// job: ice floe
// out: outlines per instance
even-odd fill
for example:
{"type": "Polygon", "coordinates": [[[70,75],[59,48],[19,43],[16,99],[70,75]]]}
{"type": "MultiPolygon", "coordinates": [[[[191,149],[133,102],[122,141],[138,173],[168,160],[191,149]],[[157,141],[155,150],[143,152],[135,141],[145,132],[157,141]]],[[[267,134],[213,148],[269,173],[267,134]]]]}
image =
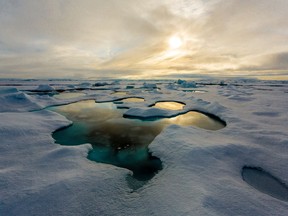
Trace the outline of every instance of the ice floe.
{"type": "MultiPolygon", "coordinates": [[[[39,80],[0,80],[0,197],[0,215],[149,215],[207,215],[220,216],[224,215],[267,216],[273,215],[286,216],[288,212],[288,202],[268,192],[267,188],[276,189],[288,184],[288,150],[287,81],[264,81],[244,79],[230,80],[194,80],[197,88],[207,92],[203,95],[192,92],[183,92],[183,82],[167,81],[148,81],[156,84],[159,93],[143,90],[144,81],[117,81],[114,86],[106,85],[107,89],[93,89],[93,83],[111,81],[39,80]],[[64,146],[56,144],[52,137],[53,131],[67,126],[73,123],[60,114],[43,109],[48,106],[60,105],[85,100],[95,100],[96,102],[115,101],[124,99],[123,95],[113,95],[114,87],[119,91],[127,91],[130,97],[139,97],[145,99],[145,102],[116,104],[119,107],[126,106],[125,115],[140,117],[171,116],[194,110],[213,115],[227,122],[226,127],[217,131],[205,130],[194,126],[172,125],[165,128],[149,145],[151,155],[161,159],[163,167],[153,178],[143,184],[132,179],[130,170],[109,164],[97,163],[86,159],[92,148],[91,144],[87,143],[77,146],[64,146]],[[30,90],[34,90],[40,85],[50,85],[56,90],[72,90],[83,89],[85,96],[60,100],[47,95],[27,94],[30,90]],[[165,110],[149,106],[159,101],[168,101],[178,101],[186,104],[183,110],[165,110]],[[264,178],[275,179],[274,183],[268,182],[264,178]],[[261,183],[253,186],[251,181],[261,183]],[[248,166],[251,172],[247,175],[248,166]],[[265,181],[264,187],[261,181],[265,181]]],[[[186,81],[186,87],[195,88],[190,81],[186,81]]]]}

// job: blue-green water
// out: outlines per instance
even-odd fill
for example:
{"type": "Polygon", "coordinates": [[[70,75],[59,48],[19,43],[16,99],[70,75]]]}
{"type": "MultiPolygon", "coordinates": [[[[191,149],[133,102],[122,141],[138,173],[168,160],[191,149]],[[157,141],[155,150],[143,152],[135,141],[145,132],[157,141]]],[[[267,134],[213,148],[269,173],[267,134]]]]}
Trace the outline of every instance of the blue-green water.
{"type": "Polygon", "coordinates": [[[167,126],[171,124],[177,124],[186,126],[191,125],[213,130],[219,129],[223,127],[220,123],[203,114],[196,112],[191,112],[175,117],[168,119],[163,119],[155,121],[145,121],[134,119],[123,118],[124,109],[118,109],[114,103],[96,103],[92,100],[89,100],[61,106],[50,107],[49,110],[55,111],[67,117],[73,124],[68,127],[58,130],[53,133],[53,137],[57,143],[64,145],[80,145],[86,143],[92,144],[93,148],[88,155],[88,159],[98,162],[111,164],[117,166],[126,168],[133,171],[133,177],[138,180],[143,181],[151,179],[157,172],[162,169],[162,164],[160,159],[152,155],[149,151],[148,146],[159,133],[167,126]]]}
{"type": "Polygon", "coordinates": [[[156,127],[148,123],[143,122],[139,120],[134,120],[126,119],[122,117],[124,110],[118,109],[114,103],[96,103],[91,100],[87,101],[83,101],[67,105],[51,107],[49,109],[57,112],[65,116],[74,123],[68,127],[58,130],[53,133],[53,137],[57,143],[64,145],[80,145],[86,143],[91,143],[93,148],[88,155],[89,159],[98,162],[112,164],[116,166],[123,167],[133,171],[133,177],[139,180],[147,180],[153,177],[157,171],[162,169],[162,164],[159,158],[152,156],[147,147],[162,130],[160,127],[156,127]]]}

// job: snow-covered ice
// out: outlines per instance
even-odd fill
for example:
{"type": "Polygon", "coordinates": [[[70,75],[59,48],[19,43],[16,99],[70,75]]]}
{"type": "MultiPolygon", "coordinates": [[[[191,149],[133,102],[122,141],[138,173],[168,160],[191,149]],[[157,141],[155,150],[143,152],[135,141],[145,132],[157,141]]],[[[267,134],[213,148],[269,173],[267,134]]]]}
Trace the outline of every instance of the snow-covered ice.
{"type": "Polygon", "coordinates": [[[107,89],[96,89],[92,85],[105,81],[33,80],[0,80],[0,215],[138,215],[217,215],[246,215],[267,215],[284,216],[288,215],[288,202],[276,198],[252,186],[242,179],[242,167],[256,167],[264,170],[284,185],[288,185],[288,101],[288,81],[264,81],[244,79],[232,80],[207,80],[192,82],[186,87],[203,91],[206,93],[183,92],[179,83],[171,81],[108,81],[107,89]],[[149,146],[150,151],[162,161],[163,169],[144,185],[136,190],[132,190],[127,180],[131,171],[111,165],[93,162],[86,158],[92,147],[89,143],[77,146],[63,146],[55,143],[52,137],[53,132],[72,123],[63,116],[44,108],[49,106],[67,104],[78,101],[94,99],[98,102],[112,101],[124,99],[128,96],[146,99],[142,103],[124,102],[116,106],[130,108],[125,112],[140,117],[150,117],[154,115],[170,116],[191,110],[195,110],[215,115],[226,122],[227,126],[221,130],[211,131],[191,126],[170,125],[159,134],[149,146]],[[58,99],[49,95],[28,94],[40,85],[49,85],[56,91],[60,90],[66,93],[80,88],[83,94],[75,98],[58,99]],[[183,110],[164,110],[150,106],[159,101],[176,101],[186,104],[183,110]],[[144,84],[148,86],[157,86],[157,93],[143,89],[144,84]],[[127,95],[114,95],[115,89],[127,92],[127,95]]]}
{"type": "Polygon", "coordinates": [[[41,91],[45,92],[50,91],[54,91],[55,90],[54,87],[53,87],[48,84],[44,85],[46,84],[42,84],[38,86],[35,90],[36,91],[41,91]]]}

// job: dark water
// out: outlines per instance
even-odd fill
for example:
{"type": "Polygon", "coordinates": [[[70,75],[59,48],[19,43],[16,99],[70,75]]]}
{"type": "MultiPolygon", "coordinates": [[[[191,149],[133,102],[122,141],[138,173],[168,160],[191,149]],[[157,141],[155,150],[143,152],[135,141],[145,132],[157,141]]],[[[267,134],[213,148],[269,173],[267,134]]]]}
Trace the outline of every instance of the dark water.
{"type": "Polygon", "coordinates": [[[276,198],[284,201],[288,201],[288,187],[277,178],[269,173],[260,168],[256,167],[243,167],[242,172],[242,174],[243,180],[256,189],[260,191],[276,198]]]}
{"type": "Polygon", "coordinates": [[[216,121],[205,115],[197,112],[191,112],[172,118],[153,121],[145,121],[134,119],[129,119],[121,117],[126,110],[118,109],[114,103],[96,103],[92,100],[87,101],[82,101],[67,105],[51,107],[50,110],[55,111],[65,116],[74,123],[71,126],[58,130],[52,134],[57,143],[64,145],[78,145],[86,143],[92,144],[93,150],[89,152],[88,157],[91,160],[103,163],[113,164],[113,165],[126,168],[133,171],[133,177],[138,180],[143,181],[151,179],[157,171],[162,169],[162,164],[160,159],[151,155],[147,147],[159,133],[167,126],[171,124],[177,124],[185,126],[192,125],[212,130],[216,130],[224,127],[221,122],[216,121]]]}

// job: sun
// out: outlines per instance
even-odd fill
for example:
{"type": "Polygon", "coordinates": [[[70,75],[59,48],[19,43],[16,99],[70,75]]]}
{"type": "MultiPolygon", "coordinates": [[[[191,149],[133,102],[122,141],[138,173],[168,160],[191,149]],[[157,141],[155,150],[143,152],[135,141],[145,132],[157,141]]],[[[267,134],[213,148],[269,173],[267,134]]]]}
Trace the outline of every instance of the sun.
{"type": "Polygon", "coordinates": [[[170,49],[177,49],[181,47],[183,43],[182,39],[180,37],[176,36],[171,36],[173,37],[170,37],[168,42],[170,49]]]}

